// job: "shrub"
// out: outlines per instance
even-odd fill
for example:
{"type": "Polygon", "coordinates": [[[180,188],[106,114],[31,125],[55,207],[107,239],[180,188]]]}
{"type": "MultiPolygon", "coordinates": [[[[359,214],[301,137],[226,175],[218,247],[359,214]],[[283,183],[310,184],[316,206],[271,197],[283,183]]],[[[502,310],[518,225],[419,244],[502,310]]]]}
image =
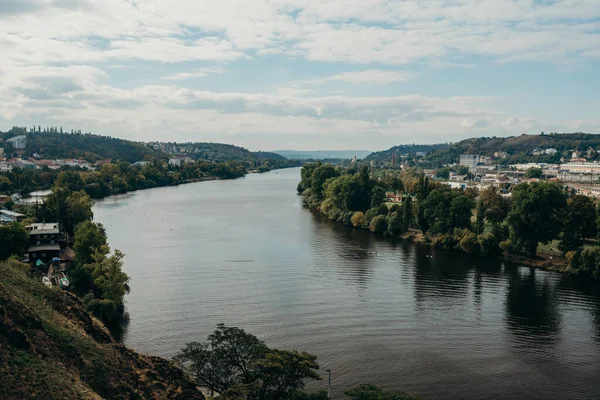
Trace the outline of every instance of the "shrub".
{"type": "Polygon", "coordinates": [[[508,240],[501,241],[499,244],[499,246],[503,251],[507,252],[511,252],[513,251],[513,247],[512,243],[510,239],[506,239],[508,240]]]}
{"type": "Polygon", "coordinates": [[[387,227],[387,218],[384,216],[378,215],[380,216],[375,216],[371,221],[369,227],[369,229],[373,232],[382,234],[386,231],[387,227]]]}
{"type": "Polygon", "coordinates": [[[370,226],[371,221],[374,217],[378,215],[377,210],[377,208],[370,208],[365,214],[365,226],[370,226]]]}
{"type": "Polygon", "coordinates": [[[491,233],[485,233],[480,235],[478,241],[479,241],[480,253],[481,255],[486,256],[496,254],[500,249],[496,237],[491,233]]]}
{"type": "Polygon", "coordinates": [[[479,252],[479,244],[477,236],[474,233],[470,232],[464,235],[460,241],[460,248],[468,254],[475,254],[479,252]]]}
{"type": "Polygon", "coordinates": [[[354,214],[353,212],[347,212],[343,214],[342,222],[346,225],[353,225],[353,223],[351,221],[352,218],[354,214]]]}
{"type": "Polygon", "coordinates": [[[354,213],[351,218],[351,224],[355,227],[361,227],[366,225],[366,222],[364,213],[360,211],[354,213]]]}

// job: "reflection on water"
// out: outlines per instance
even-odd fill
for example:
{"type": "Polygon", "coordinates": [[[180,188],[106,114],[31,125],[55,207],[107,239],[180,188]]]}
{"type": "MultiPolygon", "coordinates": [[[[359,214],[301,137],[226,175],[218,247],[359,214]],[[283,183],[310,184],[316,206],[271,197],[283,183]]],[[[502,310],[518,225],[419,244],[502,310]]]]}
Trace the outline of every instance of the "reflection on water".
{"type": "MultiPolygon", "coordinates": [[[[367,382],[420,394],[427,399],[465,398],[523,399],[544,398],[595,399],[600,395],[600,285],[566,276],[424,247],[341,226],[303,209],[295,192],[299,169],[256,175],[233,181],[216,181],[142,191],[99,202],[94,210],[96,219],[106,225],[111,245],[126,252],[125,267],[132,279],[126,306],[131,320],[123,335],[124,342],[142,352],[171,358],[187,341],[203,339],[220,322],[243,327],[275,347],[302,349],[316,354],[323,369],[333,369],[334,396],[339,397],[344,388],[367,382]]],[[[311,389],[325,387],[323,382],[310,385],[311,389]]]]}

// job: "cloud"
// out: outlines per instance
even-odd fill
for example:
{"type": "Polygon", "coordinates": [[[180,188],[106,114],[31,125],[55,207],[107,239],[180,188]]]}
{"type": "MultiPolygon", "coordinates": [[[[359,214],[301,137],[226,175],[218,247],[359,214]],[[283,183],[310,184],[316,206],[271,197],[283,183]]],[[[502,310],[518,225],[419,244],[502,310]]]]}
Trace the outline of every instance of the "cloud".
{"type": "Polygon", "coordinates": [[[201,68],[197,70],[189,72],[180,72],[166,76],[162,77],[162,79],[167,80],[185,80],[189,79],[205,77],[222,73],[226,70],[222,68],[215,67],[213,68],[201,68]]]}
{"type": "Polygon", "coordinates": [[[322,78],[319,78],[294,82],[294,85],[308,84],[309,85],[320,85],[331,82],[341,82],[350,83],[354,85],[362,85],[366,84],[375,85],[382,85],[397,82],[406,81],[414,78],[420,74],[412,71],[389,71],[372,69],[370,70],[347,72],[322,78]]]}

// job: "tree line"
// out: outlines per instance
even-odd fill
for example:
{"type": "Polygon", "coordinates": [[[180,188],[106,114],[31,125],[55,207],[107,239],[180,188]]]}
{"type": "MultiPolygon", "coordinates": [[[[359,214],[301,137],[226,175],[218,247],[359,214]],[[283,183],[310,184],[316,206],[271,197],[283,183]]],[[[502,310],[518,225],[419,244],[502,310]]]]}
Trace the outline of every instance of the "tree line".
{"type": "Polygon", "coordinates": [[[40,169],[20,168],[15,168],[11,171],[0,173],[0,193],[9,193],[18,192],[25,195],[32,191],[51,188],[55,183],[59,186],[66,186],[72,191],[84,191],[93,198],[97,199],[116,194],[120,194],[130,191],[166,186],[171,186],[196,180],[216,178],[221,179],[232,179],[244,176],[248,172],[243,164],[236,162],[224,162],[218,163],[206,161],[199,161],[176,166],[157,161],[140,166],[121,161],[105,164],[94,171],[76,167],[64,167],[55,170],[45,167],[40,169]]]}
{"type": "Polygon", "coordinates": [[[432,180],[417,171],[371,170],[367,167],[345,169],[322,163],[311,163],[303,167],[297,190],[301,194],[305,205],[322,213],[330,219],[358,228],[368,229],[375,233],[393,236],[400,235],[412,229],[423,233],[423,240],[437,246],[485,256],[498,254],[503,251],[530,257],[536,257],[539,244],[546,244],[559,239],[558,248],[568,260],[571,272],[600,278],[600,249],[597,245],[596,237],[600,231],[600,214],[592,199],[581,195],[574,195],[557,183],[544,182],[524,183],[515,186],[510,197],[502,195],[497,188],[488,188],[480,192],[476,189],[452,189],[448,186],[432,180]],[[386,204],[386,192],[402,193],[402,204],[386,204]]]}

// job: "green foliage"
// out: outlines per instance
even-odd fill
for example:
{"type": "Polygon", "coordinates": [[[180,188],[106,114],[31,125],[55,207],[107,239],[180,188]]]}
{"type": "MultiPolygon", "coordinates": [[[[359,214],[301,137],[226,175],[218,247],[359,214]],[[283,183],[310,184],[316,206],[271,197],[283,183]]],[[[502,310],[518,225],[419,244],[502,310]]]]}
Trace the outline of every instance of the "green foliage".
{"type": "Polygon", "coordinates": [[[354,213],[351,219],[351,222],[354,227],[362,227],[366,225],[365,214],[361,211],[357,211],[359,212],[354,213]]]}
{"type": "Polygon", "coordinates": [[[369,228],[372,232],[382,234],[386,232],[388,224],[387,222],[387,218],[385,216],[381,215],[377,215],[370,221],[369,228]]]}
{"type": "Polygon", "coordinates": [[[447,180],[449,179],[450,175],[450,168],[441,168],[436,171],[435,177],[440,179],[447,180]]]}
{"type": "Polygon", "coordinates": [[[589,197],[581,195],[576,195],[567,200],[567,209],[565,214],[562,238],[558,248],[564,253],[574,250],[583,245],[585,238],[592,238],[596,236],[596,208],[593,202],[589,197]]]}
{"type": "Polygon", "coordinates": [[[479,251],[482,256],[494,255],[498,253],[500,249],[498,242],[496,238],[493,233],[488,233],[480,234],[478,239],[479,243],[479,251]]]}
{"type": "Polygon", "coordinates": [[[413,220],[413,215],[412,204],[413,202],[411,196],[407,196],[404,200],[402,204],[402,231],[407,232],[412,224],[413,220]]]}
{"type": "Polygon", "coordinates": [[[386,192],[384,188],[380,186],[375,186],[373,189],[372,193],[371,202],[371,208],[378,207],[385,201],[386,197],[386,192]]]}
{"type": "Polygon", "coordinates": [[[543,170],[538,168],[530,168],[530,169],[526,171],[525,177],[528,178],[535,178],[539,179],[541,178],[543,174],[543,170]]]}
{"type": "Polygon", "coordinates": [[[101,224],[93,223],[92,221],[86,220],[78,225],[75,230],[74,239],[74,250],[76,254],[76,263],[81,265],[91,263],[93,260],[93,255],[98,249],[107,244],[107,238],[105,230],[101,224]]]}
{"type": "Polygon", "coordinates": [[[575,273],[594,277],[596,279],[600,279],[600,247],[586,248],[585,249],[580,247],[576,251],[567,253],[567,258],[569,261],[569,267],[571,271],[575,273]]]}
{"type": "Polygon", "coordinates": [[[511,242],[516,249],[532,257],[536,255],[538,243],[547,243],[556,238],[562,230],[563,214],[566,208],[566,197],[560,185],[543,182],[538,182],[530,184],[519,184],[513,190],[511,210],[507,217],[507,222],[511,230],[511,242]]]}
{"type": "Polygon", "coordinates": [[[445,188],[432,190],[420,207],[423,209],[423,218],[433,234],[442,234],[451,233],[456,228],[469,228],[471,215],[474,204],[473,200],[458,191],[445,188]]]}
{"type": "Polygon", "coordinates": [[[29,234],[22,224],[18,222],[14,222],[4,225],[0,225],[0,260],[5,260],[12,255],[22,256],[27,250],[29,241],[29,234]]]}
{"type": "Polygon", "coordinates": [[[57,221],[61,222],[65,231],[72,235],[76,226],[80,223],[92,219],[93,215],[92,210],[93,202],[89,195],[82,191],[72,192],[67,188],[56,186],[46,200],[40,210],[42,220],[49,221],[57,221]]]}
{"type": "Polygon", "coordinates": [[[477,235],[471,232],[469,232],[463,236],[460,241],[459,244],[462,250],[469,254],[475,254],[479,253],[479,243],[477,235]]]}
{"type": "Polygon", "coordinates": [[[474,228],[475,232],[479,235],[479,234],[483,233],[485,221],[485,208],[484,204],[482,200],[477,201],[476,216],[476,220],[474,228]]]}
{"type": "Polygon", "coordinates": [[[380,389],[373,385],[368,384],[364,384],[345,392],[344,394],[351,399],[360,400],[417,400],[421,399],[420,397],[408,394],[404,392],[396,391],[385,391],[380,389]]]}
{"type": "Polygon", "coordinates": [[[256,337],[237,327],[228,327],[220,323],[216,331],[209,336],[206,343],[193,342],[188,343],[174,359],[185,370],[193,377],[198,384],[221,394],[226,398],[234,399],[271,400],[297,398],[297,391],[303,388],[305,379],[319,379],[316,357],[305,352],[271,349],[256,337]]]}

